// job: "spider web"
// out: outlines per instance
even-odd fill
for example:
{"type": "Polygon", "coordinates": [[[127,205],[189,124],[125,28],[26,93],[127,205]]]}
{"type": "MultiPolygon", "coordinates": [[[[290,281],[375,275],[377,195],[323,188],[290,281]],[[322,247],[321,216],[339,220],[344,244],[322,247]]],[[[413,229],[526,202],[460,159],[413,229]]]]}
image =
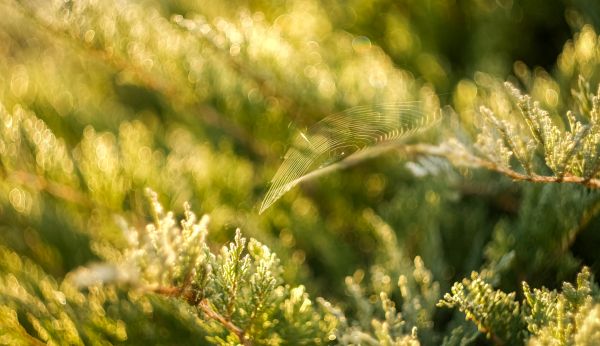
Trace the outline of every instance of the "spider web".
{"type": "Polygon", "coordinates": [[[373,157],[400,144],[408,136],[416,132],[427,128],[439,119],[438,113],[428,116],[421,110],[419,101],[411,102],[392,103],[353,107],[342,112],[330,115],[315,124],[305,132],[300,132],[294,139],[273,179],[259,209],[259,214],[268,208],[290,189],[302,182],[335,170],[344,168],[358,163],[365,159],[373,157]]]}

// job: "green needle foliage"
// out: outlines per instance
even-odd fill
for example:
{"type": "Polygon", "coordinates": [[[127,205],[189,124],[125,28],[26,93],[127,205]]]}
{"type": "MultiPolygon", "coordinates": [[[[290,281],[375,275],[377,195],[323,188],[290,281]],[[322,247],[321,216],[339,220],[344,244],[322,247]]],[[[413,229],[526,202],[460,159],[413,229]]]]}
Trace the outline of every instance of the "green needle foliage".
{"type": "Polygon", "coordinates": [[[564,282],[561,292],[544,288],[531,290],[527,283],[523,282],[523,292],[524,298],[522,302],[517,301],[514,293],[507,294],[494,288],[485,278],[473,272],[470,279],[465,279],[460,283],[455,283],[451,290],[453,294],[446,294],[440,305],[458,309],[465,313],[467,319],[473,321],[481,331],[497,343],[516,345],[523,344],[526,339],[530,345],[594,345],[599,342],[597,330],[599,323],[597,312],[599,305],[598,288],[592,280],[589,268],[584,267],[577,277],[576,287],[569,283],[564,282]]]}
{"type": "Polygon", "coordinates": [[[600,5],[593,1],[567,0],[481,1],[335,0],[243,1],[149,0],[0,0],[0,339],[2,345],[600,345],[600,297],[597,279],[600,272],[600,25],[600,5]]]}

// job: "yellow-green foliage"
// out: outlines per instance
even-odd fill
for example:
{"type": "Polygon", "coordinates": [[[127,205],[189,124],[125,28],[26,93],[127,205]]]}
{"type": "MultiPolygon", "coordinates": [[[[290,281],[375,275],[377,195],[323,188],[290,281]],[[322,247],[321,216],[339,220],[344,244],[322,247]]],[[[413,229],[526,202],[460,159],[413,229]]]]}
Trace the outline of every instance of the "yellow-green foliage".
{"type": "Polygon", "coordinates": [[[567,0],[482,1],[336,0],[243,1],[151,0],[0,0],[0,335],[0,344],[281,345],[345,344],[382,345],[494,344],[591,345],[599,343],[598,273],[600,233],[600,7],[595,1],[567,0]],[[303,180],[260,215],[260,205],[282,161],[297,170],[298,160],[284,154],[299,140],[317,170],[331,164],[340,169],[303,180]],[[384,128],[345,115],[414,101],[408,109],[420,117],[387,118],[384,128]],[[349,167],[346,149],[369,152],[349,167]],[[413,129],[400,144],[386,140],[413,129]],[[306,138],[322,144],[323,152],[306,145],[306,138]]]}
{"type": "Polygon", "coordinates": [[[466,319],[473,321],[481,331],[497,343],[540,345],[595,345],[598,341],[598,334],[593,327],[598,325],[597,311],[599,304],[598,288],[592,280],[589,268],[584,267],[577,277],[577,286],[564,282],[561,292],[544,288],[531,290],[527,283],[523,281],[523,302],[516,301],[514,292],[509,294],[493,289],[486,279],[476,273],[472,274],[470,279],[464,279],[462,283],[456,283],[452,288],[452,294],[446,294],[440,305],[450,307],[456,307],[466,315],[466,319]]]}

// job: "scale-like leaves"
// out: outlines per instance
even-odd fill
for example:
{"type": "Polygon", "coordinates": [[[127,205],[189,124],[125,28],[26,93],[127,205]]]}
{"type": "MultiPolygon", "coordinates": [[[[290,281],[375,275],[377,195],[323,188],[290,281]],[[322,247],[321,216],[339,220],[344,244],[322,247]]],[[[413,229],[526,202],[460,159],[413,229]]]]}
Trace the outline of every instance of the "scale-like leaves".
{"type": "Polygon", "coordinates": [[[429,114],[422,110],[420,102],[410,102],[390,103],[356,107],[328,116],[311,127],[308,131],[299,133],[294,139],[273,179],[260,207],[259,213],[263,212],[289,190],[300,183],[332,171],[350,166],[358,163],[365,159],[373,157],[400,144],[411,134],[428,128],[439,119],[439,112],[429,114]]]}

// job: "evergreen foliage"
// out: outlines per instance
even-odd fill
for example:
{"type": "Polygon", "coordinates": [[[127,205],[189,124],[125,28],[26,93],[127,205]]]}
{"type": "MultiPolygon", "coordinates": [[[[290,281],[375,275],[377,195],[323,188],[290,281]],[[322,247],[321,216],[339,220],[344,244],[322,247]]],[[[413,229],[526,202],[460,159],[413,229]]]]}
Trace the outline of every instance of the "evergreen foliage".
{"type": "Polygon", "coordinates": [[[481,331],[497,343],[516,345],[522,344],[526,339],[530,345],[594,345],[598,343],[598,332],[592,331],[598,327],[597,311],[598,307],[598,289],[592,280],[589,268],[584,267],[577,277],[576,287],[569,283],[563,283],[562,292],[552,291],[545,288],[531,290],[527,283],[523,283],[524,300],[520,302],[516,301],[514,292],[509,294],[496,290],[480,274],[473,272],[470,279],[464,279],[462,283],[455,283],[452,289],[452,294],[446,294],[440,304],[450,307],[457,307],[466,314],[466,318],[473,321],[481,331]]]}
{"type": "Polygon", "coordinates": [[[592,1],[434,1],[260,1],[0,0],[0,217],[0,345],[169,345],[204,344],[227,345],[600,345],[600,295],[596,278],[600,270],[600,79],[600,6],[592,1]]]}

